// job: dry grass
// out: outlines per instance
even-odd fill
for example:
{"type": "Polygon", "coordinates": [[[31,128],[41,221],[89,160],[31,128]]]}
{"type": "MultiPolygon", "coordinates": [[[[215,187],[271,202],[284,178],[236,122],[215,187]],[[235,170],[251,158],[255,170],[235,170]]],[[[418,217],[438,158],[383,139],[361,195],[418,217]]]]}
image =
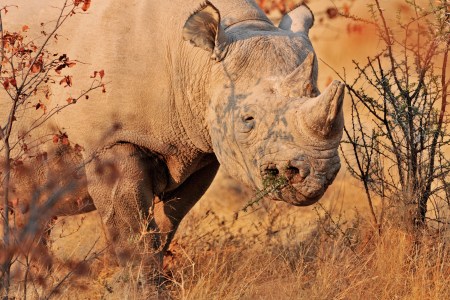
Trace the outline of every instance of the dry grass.
{"type": "MultiPolygon", "coordinates": [[[[168,280],[163,290],[159,291],[160,298],[185,299],[450,299],[450,233],[445,230],[438,231],[430,229],[419,236],[402,229],[398,222],[387,225],[380,236],[371,226],[366,216],[357,211],[364,211],[362,206],[356,209],[358,191],[348,179],[339,178],[321,203],[313,208],[294,208],[283,203],[263,201],[246,213],[241,212],[238,218],[234,219],[234,212],[248,200],[248,191],[222,175],[212,189],[182,224],[172,248],[165,261],[165,270],[168,280]]],[[[112,257],[106,252],[101,257],[90,262],[89,270],[73,276],[60,287],[52,299],[147,299],[156,293],[147,285],[139,285],[136,270],[117,268],[112,257]]],[[[86,216],[71,217],[59,222],[52,234],[52,248],[58,267],[50,274],[46,274],[48,289],[69,271],[67,261],[75,262],[82,259],[94,241],[102,237],[99,220],[95,212],[86,216]]],[[[104,247],[104,241],[100,241],[95,251],[104,247]]],[[[32,289],[28,299],[34,299],[32,289]]]]}
{"type": "Polygon", "coordinates": [[[393,227],[387,228],[380,237],[359,217],[342,229],[328,219],[320,218],[316,230],[303,240],[296,240],[294,233],[292,241],[282,241],[278,239],[268,239],[259,243],[253,240],[243,238],[238,242],[239,246],[230,241],[209,250],[196,250],[195,242],[188,238],[180,242],[172,282],[169,286],[173,298],[178,299],[414,299],[450,299],[450,250],[447,238],[441,233],[425,233],[419,238],[393,227]]]}

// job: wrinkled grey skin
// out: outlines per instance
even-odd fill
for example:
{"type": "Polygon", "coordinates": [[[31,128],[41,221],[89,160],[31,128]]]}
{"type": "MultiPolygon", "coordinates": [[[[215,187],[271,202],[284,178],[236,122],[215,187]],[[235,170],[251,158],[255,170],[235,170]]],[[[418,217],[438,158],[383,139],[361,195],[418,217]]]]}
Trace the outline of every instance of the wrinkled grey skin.
{"type": "MultiPolygon", "coordinates": [[[[282,19],[279,27],[275,27],[252,0],[238,0],[202,2],[197,0],[183,1],[151,1],[131,0],[125,10],[121,1],[102,1],[94,3],[88,15],[78,17],[79,23],[69,25],[84,35],[69,32],[70,39],[59,44],[62,49],[71,49],[71,56],[85,62],[90,62],[105,68],[109,83],[106,94],[92,94],[89,101],[82,101],[55,116],[48,126],[39,130],[45,134],[63,128],[73,144],[78,143],[85,148],[81,156],[67,149],[56,154],[58,168],[69,169],[74,161],[81,162],[95,156],[95,160],[86,164],[81,179],[81,187],[58,204],[56,214],[76,214],[81,202],[84,211],[97,208],[121,263],[126,265],[135,257],[143,261],[145,273],[157,269],[179,223],[210,185],[220,165],[235,178],[257,190],[267,188],[267,183],[283,181],[279,189],[270,193],[269,197],[296,205],[309,205],[319,200],[338,172],[340,164],[337,150],[343,131],[342,103],[343,99],[343,84],[335,81],[321,94],[317,87],[317,61],[308,34],[314,18],[307,6],[300,6],[282,19]],[[120,176],[111,179],[98,167],[112,163],[120,176]]],[[[32,186],[43,184],[55,164],[49,162],[35,169],[38,175],[19,179],[25,191],[19,197],[28,198],[32,186]]],[[[55,104],[68,98],[55,88],[53,92],[55,104]]],[[[79,65],[79,74],[91,74],[90,65],[79,65]]],[[[54,145],[45,144],[43,148],[50,152],[54,145]]]]}
{"type": "MultiPolygon", "coordinates": [[[[213,67],[213,72],[220,78],[211,85],[212,97],[209,109],[208,119],[213,149],[221,165],[234,177],[259,190],[270,188],[272,181],[276,183],[278,179],[287,179],[286,184],[282,184],[281,190],[271,193],[272,198],[285,201],[295,205],[309,205],[316,202],[323,194],[338,172],[340,165],[337,149],[341,137],[343,122],[342,114],[343,84],[334,81],[327,90],[320,95],[316,85],[317,77],[317,63],[312,46],[308,38],[308,32],[313,23],[313,17],[307,7],[301,6],[281,21],[280,28],[276,28],[264,21],[247,21],[217,30],[215,37],[215,44],[207,44],[195,33],[200,31],[193,20],[185,26],[184,38],[191,41],[194,45],[212,51],[214,59],[222,60],[213,67]]],[[[207,6],[203,11],[209,10],[210,15],[220,18],[220,13],[207,6]]]]}

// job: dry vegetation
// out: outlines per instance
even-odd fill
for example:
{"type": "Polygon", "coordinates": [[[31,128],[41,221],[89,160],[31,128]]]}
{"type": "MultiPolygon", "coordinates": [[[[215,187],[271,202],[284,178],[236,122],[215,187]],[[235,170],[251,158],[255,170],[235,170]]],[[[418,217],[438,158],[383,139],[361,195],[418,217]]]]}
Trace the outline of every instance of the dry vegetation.
{"type": "MultiPolygon", "coordinates": [[[[183,240],[185,248],[178,262],[171,287],[174,298],[189,299],[372,299],[447,299],[450,295],[449,281],[450,277],[449,249],[445,238],[438,233],[424,235],[418,243],[415,237],[394,227],[390,228],[381,236],[375,236],[372,228],[360,216],[344,227],[327,217],[323,217],[318,220],[316,229],[303,240],[298,239],[298,232],[290,228],[284,231],[289,241],[281,239],[282,230],[271,238],[264,234],[264,238],[257,240],[238,235],[235,240],[227,241],[212,250],[195,250],[196,244],[188,239],[183,240]]],[[[287,212],[286,211],[270,211],[272,218],[287,212]]],[[[265,226],[260,226],[259,231],[267,233],[265,226]]],[[[279,228],[279,224],[274,224],[274,228],[279,228]]],[[[203,240],[199,247],[205,246],[203,240]]]]}
{"type": "MultiPolygon", "coordinates": [[[[322,204],[311,208],[294,208],[283,203],[263,202],[235,218],[233,212],[244,206],[249,198],[249,193],[228,177],[221,175],[220,180],[184,221],[165,260],[166,285],[160,292],[161,297],[169,297],[175,299],[409,299],[448,299],[450,295],[450,252],[448,231],[427,229],[420,235],[403,229],[394,222],[385,224],[384,234],[380,235],[370,221],[366,206],[362,205],[361,190],[352,188],[353,180],[339,178],[322,204]],[[221,206],[219,195],[224,194],[232,207],[221,206]]],[[[80,273],[62,286],[55,299],[141,299],[147,289],[136,284],[136,275],[130,270],[120,270],[106,254],[89,263],[90,268],[80,273]]],[[[96,240],[101,238],[95,249],[102,249],[104,242],[95,211],[84,219],[77,217],[64,224],[58,223],[52,234],[52,248],[56,257],[63,261],[80,261],[96,240]]],[[[51,276],[52,281],[60,279],[67,270],[60,267],[51,276]]]]}
{"type": "MultiPolygon", "coordinates": [[[[428,230],[419,236],[401,229],[395,224],[385,224],[385,230],[382,235],[367,221],[368,217],[354,209],[345,210],[342,206],[343,197],[353,195],[352,191],[345,191],[348,187],[342,186],[333,190],[338,197],[329,197],[323,206],[319,205],[312,209],[296,209],[281,203],[261,203],[256,210],[243,214],[235,221],[232,213],[207,211],[211,204],[205,199],[185,221],[172,248],[165,261],[165,274],[168,280],[160,295],[177,299],[400,299],[447,299],[450,295],[450,253],[448,232],[428,230]]],[[[146,291],[135,284],[134,273],[111,266],[104,255],[83,277],[75,277],[60,292],[61,299],[125,299],[139,299],[146,291]]],[[[83,253],[94,238],[90,237],[84,244],[73,251],[83,253]]],[[[55,249],[65,242],[54,232],[55,249]]],[[[215,197],[224,190],[217,185],[209,196],[215,197]]],[[[237,198],[239,194],[230,195],[229,200],[245,204],[237,198]]],[[[85,234],[81,233],[78,237],[72,236],[67,240],[73,243],[85,234]]],[[[86,219],[83,230],[95,227],[86,219]]],[[[227,182],[231,187],[237,183],[227,182]]]]}
{"type": "MultiPolygon", "coordinates": [[[[352,179],[344,169],[319,205],[309,208],[297,208],[281,203],[259,201],[245,211],[240,210],[252,199],[252,193],[221,173],[205,196],[182,223],[171,248],[165,259],[165,285],[158,293],[161,298],[186,299],[450,299],[450,224],[443,222],[411,230],[410,220],[401,218],[401,208],[391,210],[383,218],[383,231],[372,220],[362,183],[352,179]]],[[[53,270],[39,269],[29,281],[31,287],[25,292],[22,279],[14,281],[12,292],[20,299],[26,295],[31,299],[47,296],[53,299],[139,299],[147,297],[148,287],[139,284],[133,271],[116,267],[105,242],[98,215],[94,212],[84,216],[61,218],[56,221],[50,239],[50,247],[53,253],[53,270]]],[[[321,1],[309,1],[314,10],[319,3],[318,17],[323,16],[325,24],[317,31],[347,29],[347,35],[355,28],[374,37],[373,30],[338,16],[339,11],[345,12],[351,9],[354,1],[336,1],[337,8],[325,0],[321,1]],[[330,19],[339,19],[337,23],[326,23],[330,19]]],[[[268,11],[289,9],[296,1],[259,1],[268,11]]],[[[18,265],[12,271],[12,278],[23,278],[23,269],[18,265]]],[[[373,210],[379,213],[381,205],[380,198],[373,194],[373,210]]],[[[411,200],[403,192],[395,195],[405,203],[411,200]]],[[[317,53],[328,63],[327,57],[319,54],[330,50],[319,48],[317,53]]],[[[405,1],[391,1],[394,8],[399,3],[403,5],[405,1]]],[[[323,74],[320,83],[325,84],[328,76],[323,74]]],[[[448,216],[448,206],[441,213],[448,216]]],[[[351,13],[363,13],[364,5],[361,10],[351,13]]]]}

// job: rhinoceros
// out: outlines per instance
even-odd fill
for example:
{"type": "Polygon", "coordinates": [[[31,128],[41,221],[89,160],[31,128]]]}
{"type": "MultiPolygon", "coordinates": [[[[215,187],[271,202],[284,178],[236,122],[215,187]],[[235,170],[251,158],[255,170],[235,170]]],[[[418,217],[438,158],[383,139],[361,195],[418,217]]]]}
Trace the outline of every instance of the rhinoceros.
{"type": "MultiPolygon", "coordinates": [[[[342,136],[344,84],[334,80],[321,94],[317,86],[318,62],[308,34],[314,22],[313,14],[306,5],[300,5],[282,18],[276,27],[253,0],[194,0],[152,1],[132,0],[127,1],[95,1],[86,15],[74,16],[61,30],[57,49],[82,62],[72,71],[75,79],[77,74],[90,74],[97,66],[105,69],[107,93],[95,93],[56,115],[32,134],[32,140],[60,131],[74,144],[81,145],[85,150],[77,152],[51,142],[42,143],[38,148],[56,154],[46,157],[33,176],[17,177],[16,188],[43,185],[50,172],[61,171],[80,163],[84,166],[75,176],[81,184],[58,203],[55,214],[71,214],[97,209],[120,262],[125,265],[133,256],[151,271],[159,268],[163,254],[169,245],[180,222],[208,188],[220,166],[233,177],[258,191],[268,190],[267,197],[299,206],[309,205],[319,200],[340,169],[338,146],[342,136]],[[108,176],[99,166],[112,163],[118,175],[114,177],[108,176]]],[[[67,100],[66,90],[57,84],[52,86],[50,107],[67,100]]],[[[55,2],[49,0],[40,2],[29,14],[35,17],[49,12],[43,8],[55,2]]],[[[26,121],[17,120],[16,131],[29,127],[26,121]]],[[[74,81],[74,85],[85,86],[89,79],[74,81]]],[[[33,26],[30,20],[16,20],[33,26]]],[[[2,123],[6,115],[2,112],[2,123]]],[[[19,9],[26,10],[26,4],[19,9]]]]}

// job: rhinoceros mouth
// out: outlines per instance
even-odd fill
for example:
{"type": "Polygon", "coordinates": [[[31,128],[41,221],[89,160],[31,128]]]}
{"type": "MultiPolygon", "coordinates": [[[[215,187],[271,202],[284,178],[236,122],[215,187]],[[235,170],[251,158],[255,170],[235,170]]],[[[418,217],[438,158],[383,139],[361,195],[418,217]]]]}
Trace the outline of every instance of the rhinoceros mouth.
{"type": "Polygon", "coordinates": [[[295,173],[287,176],[271,175],[265,176],[263,182],[267,192],[267,196],[273,200],[279,201],[283,201],[296,206],[307,206],[316,203],[324,194],[328,185],[310,185],[305,182],[304,178],[295,173]]]}
{"type": "Polygon", "coordinates": [[[313,196],[307,196],[303,194],[300,190],[293,185],[289,184],[284,185],[286,186],[281,187],[277,190],[270,192],[269,196],[272,200],[285,202],[295,206],[308,206],[313,204],[320,200],[325,192],[325,187],[319,191],[313,196]]]}
{"type": "Polygon", "coordinates": [[[280,172],[275,164],[267,164],[262,167],[262,182],[268,198],[278,201],[283,201],[296,206],[307,206],[316,203],[323,195],[328,185],[325,181],[319,182],[310,178],[309,166],[306,168],[299,164],[294,164],[290,161],[287,167],[280,172]]]}

